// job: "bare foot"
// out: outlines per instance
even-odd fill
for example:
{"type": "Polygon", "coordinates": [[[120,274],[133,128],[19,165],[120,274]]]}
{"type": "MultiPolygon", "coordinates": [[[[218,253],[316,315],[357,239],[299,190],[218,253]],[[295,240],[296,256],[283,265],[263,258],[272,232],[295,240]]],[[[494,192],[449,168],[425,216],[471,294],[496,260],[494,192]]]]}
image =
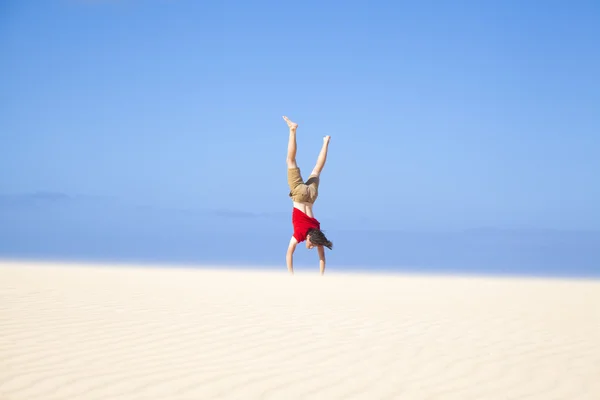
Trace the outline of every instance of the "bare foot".
{"type": "Polygon", "coordinates": [[[298,126],[298,124],[291,121],[287,116],[283,116],[283,118],[286,122],[290,130],[296,130],[298,126]]]}
{"type": "Polygon", "coordinates": [[[328,144],[330,140],[330,136],[328,135],[324,137],[323,140],[325,144],[328,144]]]}

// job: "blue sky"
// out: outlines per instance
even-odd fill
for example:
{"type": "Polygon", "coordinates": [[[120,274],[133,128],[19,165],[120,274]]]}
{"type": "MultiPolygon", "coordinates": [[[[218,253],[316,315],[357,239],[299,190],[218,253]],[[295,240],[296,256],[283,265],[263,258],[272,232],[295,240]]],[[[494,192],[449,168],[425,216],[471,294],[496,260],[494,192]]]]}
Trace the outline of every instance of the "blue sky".
{"type": "MultiPolygon", "coordinates": [[[[484,227],[508,229],[600,230],[600,156],[600,79],[600,4],[590,1],[530,3],[515,2],[401,2],[242,2],[65,0],[60,2],[6,1],[0,7],[0,171],[0,194],[5,197],[6,234],[27,224],[14,214],[14,199],[26,199],[40,191],[62,194],[79,203],[71,209],[85,209],[84,202],[110,201],[95,211],[96,224],[141,205],[153,210],[152,218],[173,224],[172,212],[209,212],[211,227],[227,231],[229,224],[213,214],[221,209],[234,219],[241,213],[257,213],[246,231],[272,225],[283,232],[285,244],[291,234],[285,167],[287,131],[282,114],[298,122],[298,161],[305,174],[314,166],[323,134],[333,136],[315,214],[327,229],[447,232],[484,227]]],[[[41,215],[29,227],[40,233],[41,215]]]]}

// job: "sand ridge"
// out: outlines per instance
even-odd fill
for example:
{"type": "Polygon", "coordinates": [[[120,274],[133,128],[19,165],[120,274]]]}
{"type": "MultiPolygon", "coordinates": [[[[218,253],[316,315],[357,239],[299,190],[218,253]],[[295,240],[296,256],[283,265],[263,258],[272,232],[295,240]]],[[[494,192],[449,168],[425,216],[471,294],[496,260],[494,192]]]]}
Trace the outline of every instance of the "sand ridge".
{"type": "Polygon", "coordinates": [[[283,268],[281,272],[202,269],[150,268],[120,266],[0,263],[0,400],[112,399],[484,399],[559,399],[598,400],[600,391],[600,281],[510,278],[482,278],[371,274],[339,274],[300,270],[291,278],[283,268]]]}

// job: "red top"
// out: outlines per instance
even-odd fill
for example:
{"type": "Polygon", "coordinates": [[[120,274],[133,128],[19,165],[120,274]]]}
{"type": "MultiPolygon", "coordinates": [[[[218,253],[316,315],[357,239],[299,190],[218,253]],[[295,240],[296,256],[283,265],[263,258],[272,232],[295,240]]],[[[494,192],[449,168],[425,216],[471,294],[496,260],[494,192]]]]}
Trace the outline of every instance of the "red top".
{"type": "Polygon", "coordinates": [[[294,229],[293,237],[299,242],[303,242],[306,238],[308,230],[313,228],[320,229],[320,225],[319,221],[314,218],[309,217],[309,216],[294,206],[292,216],[292,222],[294,229]]]}

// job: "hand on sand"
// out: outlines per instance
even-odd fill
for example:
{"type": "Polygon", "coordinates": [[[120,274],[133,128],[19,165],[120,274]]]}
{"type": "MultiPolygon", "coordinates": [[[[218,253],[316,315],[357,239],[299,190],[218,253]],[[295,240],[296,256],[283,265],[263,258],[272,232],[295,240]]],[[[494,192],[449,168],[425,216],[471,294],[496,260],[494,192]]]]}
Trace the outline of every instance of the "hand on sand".
{"type": "Polygon", "coordinates": [[[290,130],[296,130],[296,129],[298,126],[298,124],[291,121],[287,116],[283,116],[283,118],[286,122],[290,130]]]}

